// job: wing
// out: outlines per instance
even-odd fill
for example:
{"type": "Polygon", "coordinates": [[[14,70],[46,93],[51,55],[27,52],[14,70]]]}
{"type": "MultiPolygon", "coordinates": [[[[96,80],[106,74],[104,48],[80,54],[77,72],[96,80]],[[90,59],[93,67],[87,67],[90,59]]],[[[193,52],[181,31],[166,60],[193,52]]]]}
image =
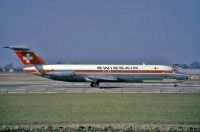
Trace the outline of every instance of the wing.
{"type": "Polygon", "coordinates": [[[112,76],[108,75],[91,75],[84,78],[88,81],[98,81],[96,80],[101,81],[118,81],[118,79],[112,76]]]}

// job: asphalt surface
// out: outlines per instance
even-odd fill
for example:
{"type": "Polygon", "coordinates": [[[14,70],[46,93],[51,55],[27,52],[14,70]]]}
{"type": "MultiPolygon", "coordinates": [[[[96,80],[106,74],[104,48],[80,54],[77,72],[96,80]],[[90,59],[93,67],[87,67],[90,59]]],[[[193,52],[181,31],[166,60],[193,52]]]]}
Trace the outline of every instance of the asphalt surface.
{"type": "Polygon", "coordinates": [[[91,88],[89,83],[64,82],[56,81],[51,80],[40,77],[34,75],[22,73],[0,73],[0,93],[200,93],[200,81],[187,81],[183,83],[179,84],[179,86],[175,88],[172,86],[175,84],[165,83],[113,83],[100,83],[100,88],[91,88]]]}

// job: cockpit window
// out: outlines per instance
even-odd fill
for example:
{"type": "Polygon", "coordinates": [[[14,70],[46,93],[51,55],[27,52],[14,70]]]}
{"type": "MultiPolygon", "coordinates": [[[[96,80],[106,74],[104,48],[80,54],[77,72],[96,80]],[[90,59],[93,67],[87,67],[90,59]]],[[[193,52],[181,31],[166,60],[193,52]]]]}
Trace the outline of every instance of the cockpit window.
{"type": "Polygon", "coordinates": [[[175,73],[178,73],[178,71],[179,70],[175,69],[170,70],[175,73]]]}

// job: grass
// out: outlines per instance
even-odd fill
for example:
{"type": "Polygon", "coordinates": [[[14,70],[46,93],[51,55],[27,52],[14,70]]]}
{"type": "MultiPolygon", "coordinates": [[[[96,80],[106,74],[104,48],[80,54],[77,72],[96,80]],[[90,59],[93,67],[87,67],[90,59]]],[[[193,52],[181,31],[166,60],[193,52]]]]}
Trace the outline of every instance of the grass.
{"type": "Polygon", "coordinates": [[[200,123],[200,94],[101,94],[71,94],[66,94],[0,94],[0,124],[13,124],[36,123],[102,123],[162,123],[185,124],[195,124],[200,123]]]}

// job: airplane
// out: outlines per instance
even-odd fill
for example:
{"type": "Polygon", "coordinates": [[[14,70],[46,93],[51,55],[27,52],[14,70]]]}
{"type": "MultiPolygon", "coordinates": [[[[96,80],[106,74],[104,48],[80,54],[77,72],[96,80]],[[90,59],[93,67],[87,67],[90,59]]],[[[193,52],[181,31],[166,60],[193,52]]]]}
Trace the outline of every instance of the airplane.
{"type": "Polygon", "coordinates": [[[27,46],[7,46],[6,48],[13,50],[24,65],[26,66],[23,71],[37,75],[42,77],[47,78],[54,80],[70,82],[90,82],[90,86],[98,88],[101,81],[102,82],[131,82],[135,83],[152,82],[169,82],[174,84],[174,88],[178,86],[177,83],[178,83],[188,80],[188,77],[184,74],[180,73],[171,66],[161,65],[145,65],[147,64],[139,65],[103,65],[99,65],[65,64],[59,64],[49,65],[33,50],[27,46]]]}

